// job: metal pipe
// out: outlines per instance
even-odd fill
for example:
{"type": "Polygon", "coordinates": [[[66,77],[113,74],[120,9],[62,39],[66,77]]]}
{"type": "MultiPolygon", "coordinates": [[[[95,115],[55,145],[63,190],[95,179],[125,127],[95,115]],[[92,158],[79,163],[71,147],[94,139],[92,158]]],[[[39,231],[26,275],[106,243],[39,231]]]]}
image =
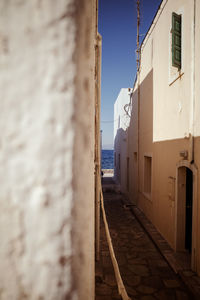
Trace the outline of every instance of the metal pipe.
{"type": "Polygon", "coordinates": [[[141,50],[139,40],[139,34],[140,16],[140,4],[139,0],[137,0],[137,93],[138,113],[138,120],[137,145],[137,154],[138,152],[137,158],[138,156],[137,165],[137,181],[138,179],[137,186],[137,205],[138,203],[139,198],[139,194],[140,186],[139,188],[140,183],[140,179],[139,178],[140,174],[139,170],[140,146],[139,148],[140,138],[140,70],[141,54],[141,50]]]}
{"type": "Polygon", "coordinates": [[[191,163],[195,162],[194,161],[194,136],[195,132],[194,127],[195,109],[195,93],[196,95],[195,86],[195,37],[196,31],[195,33],[196,21],[196,0],[194,0],[193,21],[193,69],[192,67],[193,72],[192,89],[193,93],[192,104],[192,134],[191,149],[192,153],[191,158],[191,163]]]}
{"type": "Polygon", "coordinates": [[[100,155],[101,147],[100,126],[100,95],[101,73],[101,47],[102,39],[100,34],[98,32],[96,39],[96,43],[95,56],[96,60],[95,65],[95,94],[96,92],[95,99],[95,257],[97,261],[99,260],[100,252],[100,191],[101,161],[101,153],[100,155]]]}

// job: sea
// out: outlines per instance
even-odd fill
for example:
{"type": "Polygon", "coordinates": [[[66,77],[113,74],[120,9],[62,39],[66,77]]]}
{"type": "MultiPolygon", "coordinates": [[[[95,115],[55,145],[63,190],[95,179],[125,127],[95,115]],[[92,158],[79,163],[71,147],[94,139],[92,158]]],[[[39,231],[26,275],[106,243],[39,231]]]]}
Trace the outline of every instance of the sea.
{"type": "Polygon", "coordinates": [[[102,150],[101,161],[101,165],[102,163],[101,168],[104,169],[113,169],[114,167],[114,150],[102,150]]]}

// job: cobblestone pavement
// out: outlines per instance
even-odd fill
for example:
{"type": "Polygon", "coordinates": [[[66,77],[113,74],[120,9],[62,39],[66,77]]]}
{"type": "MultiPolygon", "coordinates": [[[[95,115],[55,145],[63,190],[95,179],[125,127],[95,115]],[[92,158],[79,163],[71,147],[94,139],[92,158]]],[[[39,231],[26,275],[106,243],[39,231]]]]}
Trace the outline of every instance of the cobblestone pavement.
{"type": "MultiPolygon", "coordinates": [[[[128,207],[123,204],[122,195],[107,191],[104,195],[105,208],[116,257],[119,265],[120,272],[129,296],[132,299],[151,300],[155,299],[170,300],[189,300],[193,298],[189,291],[180,278],[169,266],[141,226],[128,207]]],[[[121,299],[118,293],[116,282],[107,244],[103,222],[101,219],[101,246],[100,261],[96,265],[96,300],[117,300],[121,299]]]]}

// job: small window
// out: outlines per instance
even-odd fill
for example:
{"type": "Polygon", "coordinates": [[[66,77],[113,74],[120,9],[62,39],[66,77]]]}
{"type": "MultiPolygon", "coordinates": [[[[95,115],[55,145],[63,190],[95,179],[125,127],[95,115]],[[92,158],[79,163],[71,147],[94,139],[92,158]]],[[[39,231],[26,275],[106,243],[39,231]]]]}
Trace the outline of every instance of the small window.
{"type": "Polygon", "coordinates": [[[144,156],[144,191],[145,193],[150,195],[151,193],[151,174],[152,162],[152,158],[149,156],[144,156]]]}
{"type": "Polygon", "coordinates": [[[172,64],[173,66],[179,68],[177,69],[181,69],[181,15],[179,15],[173,12],[172,15],[172,53],[172,64]]]}

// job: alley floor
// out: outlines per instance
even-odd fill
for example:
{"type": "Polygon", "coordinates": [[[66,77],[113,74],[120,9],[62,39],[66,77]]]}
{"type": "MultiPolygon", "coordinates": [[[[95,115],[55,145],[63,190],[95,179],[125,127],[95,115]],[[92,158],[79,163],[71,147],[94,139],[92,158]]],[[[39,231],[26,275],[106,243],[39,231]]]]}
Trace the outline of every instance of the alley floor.
{"type": "MultiPolygon", "coordinates": [[[[122,278],[128,294],[131,299],[150,300],[158,299],[167,300],[172,300],[176,299],[180,300],[193,299],[192,295],[179,276],[172,269],[168,264],[152,241],[139,223],[128,205],[126,205],[122,195],[113,191],[109,188],[113,183],[110,177],[107,183],[107,191],[104,192],[104,203],[111,236],[115,253],[119,266],[122,278]]],[[[117,286],[110,256],[103,222],[101,217],[101,243],[100,260],[96,264],[96,300],[120,300],[121,298],[118,294],[117,286]]],[[[103,180],[105,185],[106,179],[103,180]]]]}

